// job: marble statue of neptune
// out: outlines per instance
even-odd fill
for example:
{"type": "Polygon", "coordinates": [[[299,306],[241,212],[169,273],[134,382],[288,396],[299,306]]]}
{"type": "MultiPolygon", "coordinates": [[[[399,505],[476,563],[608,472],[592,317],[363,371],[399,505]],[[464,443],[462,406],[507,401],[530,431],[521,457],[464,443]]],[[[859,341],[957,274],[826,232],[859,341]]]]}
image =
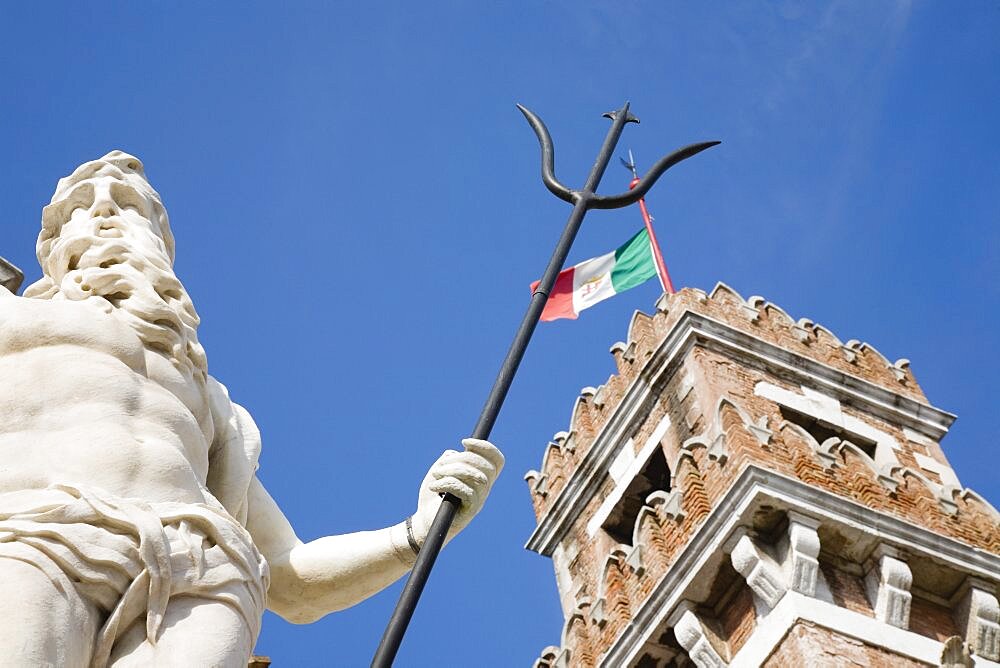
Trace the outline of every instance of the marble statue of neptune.
{"type": "Polygon", "coordinates": [[[397,580],[411,568],[444,491],[456,495],[463,502],[450,538],[479,511],[503,464],[503,455],[490,443],[466,438],[463,451],[444,451],[420,484],[415,512],[405,521],[385,529],[326,537],[303,544],[255,474],[261,439],[252,418],[207,371],[206,355],[196,336],[200,317],[173,271],[174,243],[165,210],[136,157],[115,151],[81,166],[59,182],[50,204],[44,208],[36,252],[44,275],[19,298],[0,286],[0,569],[5,611],[0,617],[0,663],[13,666],[247,666],[265,607],[293,622],[307,622],[359,602],[397,580]]]}

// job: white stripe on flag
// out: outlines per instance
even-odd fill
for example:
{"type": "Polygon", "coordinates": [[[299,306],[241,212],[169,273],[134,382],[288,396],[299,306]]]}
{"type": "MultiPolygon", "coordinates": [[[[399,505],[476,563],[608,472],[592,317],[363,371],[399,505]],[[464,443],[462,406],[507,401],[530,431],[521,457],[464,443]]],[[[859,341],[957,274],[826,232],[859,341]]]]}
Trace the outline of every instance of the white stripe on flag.
{"type": "Polygon", "coordinates": [[[574,271],[573,305],[574,311],[578,313],[616,294],[611,279],[611,273],[616,261],[615,251],[587,260],[575,266],[574,271]]]}

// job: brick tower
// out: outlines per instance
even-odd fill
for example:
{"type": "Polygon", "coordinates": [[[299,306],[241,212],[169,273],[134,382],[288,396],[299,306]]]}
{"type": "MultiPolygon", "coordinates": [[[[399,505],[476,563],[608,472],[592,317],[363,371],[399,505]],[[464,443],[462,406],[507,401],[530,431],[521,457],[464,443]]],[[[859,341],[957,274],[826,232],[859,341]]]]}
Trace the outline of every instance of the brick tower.
{"type": "Polygon", "coordinates": [[[540,470],[526,474],[538,522],[527,547],[552,558],[565,619],[559,646],[545,648],[535,667],[593,666],[651,668],[677,666],[999,666],[1000,515],[985,499],[961,485],[938,444],[955,417],[929,404],[903,359],[892,363],[866,343],[842,342],[826,328],[804,319],[797,321],[761,298],[745,299],[721,283],[709,295],[691,288],[660,299],[655,315],[634,314],[626,342],[611,347],[619,371],[599,388],[585,388],[574,406],[568,431],[558,432],[547,447],[540,470]]]}

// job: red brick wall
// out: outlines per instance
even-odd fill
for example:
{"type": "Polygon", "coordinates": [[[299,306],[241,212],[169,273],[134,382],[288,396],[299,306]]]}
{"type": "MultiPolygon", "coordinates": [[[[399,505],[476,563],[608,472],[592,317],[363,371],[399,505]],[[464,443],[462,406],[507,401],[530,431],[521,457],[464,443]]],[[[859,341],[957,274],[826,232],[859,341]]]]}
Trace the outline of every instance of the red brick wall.
{"type": "Polygon", "coordinates": [[[727,640],[731,657],[736,654],[753,632],[756,627],[756,615],[752,593],[749,587],[744,583],[719,613],[719,622],[723,637],[727,640]]]}
{"type": "Polygon", "coordinates": [[[870,617],[874,617],[874,613],[868,601],[865,593],[862,579],[830,565],[821,563],[821,571],[831,592],[834,603],[849,610],[863,614],[870,617]]]}
{"type": "Polygon", "coordinates": [[[911,602],[910,621],[909,630],[942,642],[951,636],[960,635],[949,608],[915,596],[911,602]]]}
{"type": "Polygon", "coordinates": [[[863,666],[867,668],[924,668],[930,665],[838,634],[807,622],[799,621],[794,624],[780,644],[762,665],[766,668],[790,668],[794,667],[825,668],[841,668],[845,666],[863,666]]]}

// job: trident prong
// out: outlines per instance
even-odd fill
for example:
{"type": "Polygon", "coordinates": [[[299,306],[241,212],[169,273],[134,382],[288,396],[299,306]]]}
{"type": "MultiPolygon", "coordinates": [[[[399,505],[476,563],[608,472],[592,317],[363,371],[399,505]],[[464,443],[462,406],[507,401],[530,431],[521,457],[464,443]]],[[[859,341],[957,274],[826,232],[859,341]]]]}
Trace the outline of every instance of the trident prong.
{"type": "MultiPolygon", "coordinates": [[[[633,204],[643,197],[669,168],[694,155],[721,142],[715,141],[697,143],[681,148],[662,158],[652,166],[633,189],[617,195],[604,196],[568,188],[557,179],[554,173],[554,146],[550,135],[544,123],[538,116],[522,105],[518,104],[518,108],[528,121],[537,136],[541,149],[541,169],[543,182],[548,189],[559,198],[575,205],[579,199],[585,198],[585,209],[610,209],[619,208],[633,204]]],[[[633,122],[638,123],[639,119],[630,113],[627,102],[621,111],[606,112],[603,116],[614,121],[620,112],[625,114],[625,123],[633,122]]]]}
{"type": "Polygon", "coordinates": [[[705,150],[721,143],[720,141],[710,141],[688,145],[660,159],[639,181],[635,188],[617,195],[609,196],[594,195],[591,199],[590,208],[601,209],[612,209],[631,205],[643,197],[663,174],[672,166],[705,150]]]}
{"type": "Polygon", "coordinates": [[[551,137],[543,121],[535,114],[521,104],[516,104],[518,108],[532,127],[538,139],[541,150],[541,162],[542,180],[546,187],[555,195],[566,202],[575,203],[577,198],[577,194],[559,182],[554,173],[554,149],[551,137]]]}

